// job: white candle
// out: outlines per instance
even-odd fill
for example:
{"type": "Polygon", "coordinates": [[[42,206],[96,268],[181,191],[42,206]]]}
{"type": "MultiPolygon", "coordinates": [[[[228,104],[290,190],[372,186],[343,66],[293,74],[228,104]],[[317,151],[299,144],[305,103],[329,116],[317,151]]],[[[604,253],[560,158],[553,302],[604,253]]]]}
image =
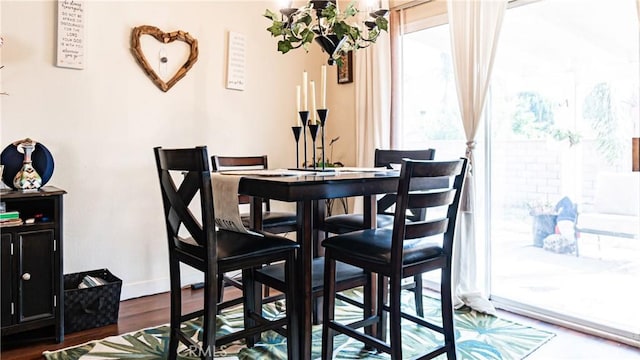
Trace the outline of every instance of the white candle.
{"type": "Polygon", "coordinates": [[[308,111],[308,99],[307,88],[308,78],[307,73],[305,70],[303,73],[303,79],[302,83],[303,89],[303,111],[308,111]]]}
{"type": "Polygon", "coordinates": [[[300,100],[301,102],[301,87],[302,86],[298,85],[296,87],[296,105],[297,111],[295,115],[296,117],[296,126],[300,126],[300,120],[299,113],[301,109],[300,100]]]}
{"type": "Polygon", "coordinates": [[[315,85],[315,81],[311,80],[313,81],[310,81],[311,89],[312,109],[312,124],[316,124],[316,96],[315,85]]]}
{"type": "Polygon", "coordinates": [[[321,94],[322,98],[321,103],[322,109],[327,109],[326,102],[326,65],[322,65],[321,70],[321,94]]]}

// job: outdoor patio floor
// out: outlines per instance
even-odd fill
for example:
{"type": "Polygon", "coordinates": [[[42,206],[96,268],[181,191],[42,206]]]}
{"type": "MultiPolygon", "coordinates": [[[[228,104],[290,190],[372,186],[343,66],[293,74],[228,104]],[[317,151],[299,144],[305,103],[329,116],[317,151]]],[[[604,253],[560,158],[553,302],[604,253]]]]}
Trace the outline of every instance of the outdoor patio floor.
{"type": "Polygon", "coordinates": [[[640,314],[635,305],[640,295],[640,239],[627,239],[601,236],[599,244],[597,236],[589,234],[581,234],[579,239],[580,255],[555,253],[533,245],[533,240],[530,226],[521,226],[521,231],[494,231],[491,254],[492,258],[492,294],[528,305],[625,330],[635,334],[640,334],[640,314]]]}

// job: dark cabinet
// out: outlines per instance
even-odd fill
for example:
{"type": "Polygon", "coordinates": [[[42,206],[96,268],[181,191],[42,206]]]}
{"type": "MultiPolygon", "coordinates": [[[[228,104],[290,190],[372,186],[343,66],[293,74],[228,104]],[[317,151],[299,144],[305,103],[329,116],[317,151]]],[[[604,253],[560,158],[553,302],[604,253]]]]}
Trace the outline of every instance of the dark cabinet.
{"type": "Polygon", "coordinates": [[[63,303],[62,244],[62,197],[65,191],[54,187],[44,187],[38,191],[30,192],[8,191],[0,192],[0,201],[5,202],[7,211],[19,211],[21,220],[34,219],[33,223],[1,228],[1,270],[1,313],[2,317],[1,330],[3,347],[25,341],[51,338],[58,342],[63,341],[63,303]]]}
{"type": "Polygon", "coordinates": [[[14,295],[13,287],[10,279],[7,278],[3,275],[12,273],[11,259],[12,257],[11,252],[12,246],[12,238],[10,234],[4,233],[4,229],[1,229],[2,232],[0,241],[1,243],[1,274],[3,274],[2,279],[0,279],[1,293],[1,327],[3,328],[12,324],[13,320],[14,305],[12,302],[14,295]]]}

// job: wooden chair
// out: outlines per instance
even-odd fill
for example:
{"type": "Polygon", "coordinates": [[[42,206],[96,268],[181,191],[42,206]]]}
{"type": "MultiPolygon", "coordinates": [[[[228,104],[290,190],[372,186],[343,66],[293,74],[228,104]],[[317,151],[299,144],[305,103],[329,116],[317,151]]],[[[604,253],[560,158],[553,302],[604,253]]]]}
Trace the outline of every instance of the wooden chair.
{"type": "Polygon", "coordinates": [[[171,298],[171,309],[169,359],[176,359],[178,343],[183,343],[191,349],[197,349],[197,356],[203,359],[213,359],[214,347],[240,339],[245,338],[248,346],[253,346],[262,331],[273,330],[287,336],[288,358],[296,358],[298,353],[297,314],[293,297],[295,286],[294,258],[298,245],[289,239],[268,233],[258,236],[222,230],[216,230],[209,160],[206,147],[182,149],[163,149],[157,146],[154,151],[162,196],[168,242],[171,298]],[[218,309],[229,307],[229,303],[218,303],[218,290],[216,278],[220,274],[235,270],[241,270],[243,275],[244,330],[216,337],[216,316],[218,309]],[[180,268],[181,262],[204,273],[204,308],[188,314],[182,314],[180,268]],[[286,317],[273,321],[262,317],[260,283],[277,289],[286,295],[286,317]],[[284,274],[283,281],[257,273],[255,269],[272,262],[283,262],[284,274]],[[193,330],[181,329],[181,322],[203,316],[201,345],[192,340],[193,330]]]}
{"type": "MultiPolygon", "coordinates": [[[[217,172],[222,171],[245,170],[255,170],[268,169],[268,160],[266,155],[256,156],[229,156],[211,155],[212,170],[217,172]]],[[[276,234],[287,233],[296,231],[296,212],[279,212],[271,211],[270,199],[263,199],[264,205],[262,230],[276,234]]],[[[225,286],[229,285],[242,290],[242,282],[237,279],[237,274],[226,274],[219,278],[219,302],[223,299],[225,286]]],[[[250,219],[250,215],[247,211],[241,214],[241,219],[245,228],[253,228],[250,219]]],[[[251,197],[244,195],[239,195],[238,199],[240,205],[248,205],[251,201],[251,197]]],[[[269,289],[265,288],[265,296],[269,296],[269,289]]],[[[234,300],[238,303],[241,299],[238,298],[234,300]]]]}
{"type": "Polygon", "coordinates": [[[444,335],[444,345],[416,358],[430,359],[446,352],[448,359],[456,359],[451,280],[451,259],[457,215],[466,171],[466,158],[455,161],[438,162],[433,161],[403,160],[398,188],[393,227],[362,230],[335,236],[321,242],[325,248],[324,315],[322,342],[322,359],[332,359],[333,339],[336,332],[345,334],[390,355],[392,360],[402,359],[401,319],[406,319],[444,335]],[[369,272],[378,274],[378,307],[374,316],[349,324],[341,324],[334,321],[335,271],[337,261],[357,266],[369,272]],[[441,270],[441,292],[442,326],[429,323],[423,318],[401,311],[401,282],[404,277],[416,275],[437,269],[441,270]],[[431,208],[446,205],[447,211],[445,217],[411,222],[406,219],[406,210],[410,208],[431,208]],[[424,180],[438,177],[453,177],[452,187],[433,189],[424,180]],[[373,323],[378,323],[377,338],[355,330],[360,327],[373,323]],[[386,344],[386,332],[387,316],[389,314],[390,342],[386,344]]]}
{"type": "MultiPolygon", "coordinates": [[[[400,164],[402,160],[406,158],[414,160],[433,160],[435,156],[435,149],[417,150],[387,150],[375,149],[374,162],[375,167],[384,167],[391,169],[393,164],[400,164]]],[[[353,231],[366,229],[363,214],[341,214],[327,217],[318,225],[318,229],[325,232],[325,238],[329,233],[338,234],[342,234],[353,231]]],[[[386,194],[377,201],[377,213],[376,220],[378,229],[392,226],[394,214],[391,210],[396,200],[396,194],[386,194]]],[[[414,299],[416,306],[416,311],[419,316],[423,316],[423,286],[421,274],[413,278],[413,283],[405,285],[405,288],[410,287],[414,290],[414,299]]],[[[424,209],[408,209],[407,218],[412,221],[418,221],[424,219],[425,215],[424,209]]]]}
{"type": "MultiPolygon", "coordinates": [[[[268,169],[267,155],[257,156],[226,156],[212,155],[211,159],[213,171],[240,170],[255,169],[268,169]]],[[[281,212],[271,211],[270,199],[264,199],[263,224],[263,230],[276,234],[292,232],[296,232],[296,212],[281,212]]],[[[241,216],[244,226],[248,228],[252,227],[250,223],[249,213],[243,213],[241,216]]],[[[239,204],[249,204],[251,200],[249,196],[243,195],[239,195],[239,204]]]]}

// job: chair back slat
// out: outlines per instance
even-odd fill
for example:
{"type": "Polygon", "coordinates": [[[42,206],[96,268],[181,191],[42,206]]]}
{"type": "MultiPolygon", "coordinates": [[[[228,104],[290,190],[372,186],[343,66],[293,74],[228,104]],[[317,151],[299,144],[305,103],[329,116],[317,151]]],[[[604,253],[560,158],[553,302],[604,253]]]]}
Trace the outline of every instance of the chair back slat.
{"type": "Polygon", "coordinates": [[[212,170],[216,171],[250,169],[268,169],[267,157],[266,155],[256,156],[228,156],[212,155],[212,170]]]}
{"type": "Polygon", "coordinates": [[[166,197],[169,203],[169,212],[167,216],[168,225],[170,225],[171,233],[176,241],[182,224],[191,237],[200,245],[204,245],[206,239],[201,225],[188,207],[191,200],[195,195],[199,189],[199,185],[192,176],[186,175],[181,184],[179,189],[175,189],[175,185],[168,172],[161,175],[164,177],[169,177],[169,179],[164,179],[162,186],[163,193],[166,197]],[[170,185],[169,189],[166,185],[170,185]]]}
{"type": "Polygon", "coordinates": [[[215,227],[210,169],[208,163],[207,147],[199,147],[188,149],[163,149],[157,146],[154,150],[162,197],[169,244],[170,249],[177,247],[181,238],[186,237],[180,235],[181,228],[185,229],[188,234],[198,245],[209,248],[207,251],[215,251],[215,227]],[[189,207],[193,203],[199,205],[200,215],[196,216],[189,207]]]}
{"type": "Polygon", "coordinates": [[[455,190],[451,189],[447,190],[434,192],[413,192],[409,193],[408,204],[408,208],[426,208],[442,206],[449,205],[453,200],[455,196],[455,190]]]}
{"type": "Polygon", "coordinates": [[[414,178],[413,182],[416,182],[415,178],[426,177],[451,177],[459,173],[462,167],[462,163],[459,161],[433,161],[432,165],[422,166],[416,166],[412,167],[411,177],[414,178]]]}
{"type": "Polygon", "coordinates": [[[161,149],[160,153],[161,155],[159,159],[157,159],[159,168],[163,170],[172,171],[201,171],[208,170],[208,163],[201,163],[199,159],[193,157],[193,149],[161,149]]]}
{"type": "Polygon", "coordinates": [[[448,219],[440,219],[428,221],[408,223],[406,224],[405,233],[405,239],[413,239],[433,236],[442,234],[446,232],[448,225],[448,219]]]}
{"type": "Polygon", "coordinates": [[[462,188],[466,174],[467,160],[462,158],[454,161],[440,161],[402,160],[402,167],[398,187],[392,239],[391,260],[391,266],[399,271],[402,265],[403,243],[405,239],[413,239],[443,234],[442,246],[445,254],[450,262],[455,227],[462,188]],[[446,217],[433,220],[410,223],[406,222],[406,212],[408,208],[428,209],[447,205],[446,217]],[[428,178],[441,178],[445,176],[454,180],[449,182],[450,187],[443,189],[429,189],[428,178]]]}
{"type": "Polygon", "coordinates": [[[386,167],[392,169],[391,164],[400,164],[404,158],[415,160],[433,160],[435,157],[435,149],[417,150],[388,150],[376,149],[374,155],[374,165],[377,167],[386,167]]]}

